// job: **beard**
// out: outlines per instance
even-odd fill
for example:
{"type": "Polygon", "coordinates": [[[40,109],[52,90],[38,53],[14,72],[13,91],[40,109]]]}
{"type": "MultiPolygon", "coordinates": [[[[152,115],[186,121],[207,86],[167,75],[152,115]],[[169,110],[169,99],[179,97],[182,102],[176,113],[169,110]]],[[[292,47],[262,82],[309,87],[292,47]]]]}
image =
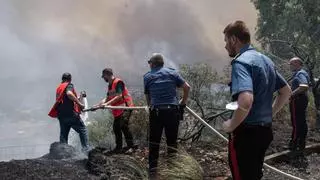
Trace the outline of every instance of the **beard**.
{"type": "Polygon", "coordinates": [[[292,67],[289,68],[292,73],[296,72],[296,69],[292,67]]]}
{"type": "Polygon", "coordinates": [[[227,50],[229,57],[234,58],[237,54],[236,49],[229,44],[227,44],[225,48],[227,50]]]}
{"type": "Polygon", "coordinates": [[[237,54],[235,49],[231,48],[230,48],[229,52],[227,53],[229,53],[229,57],[234,58],[237,54]]]}

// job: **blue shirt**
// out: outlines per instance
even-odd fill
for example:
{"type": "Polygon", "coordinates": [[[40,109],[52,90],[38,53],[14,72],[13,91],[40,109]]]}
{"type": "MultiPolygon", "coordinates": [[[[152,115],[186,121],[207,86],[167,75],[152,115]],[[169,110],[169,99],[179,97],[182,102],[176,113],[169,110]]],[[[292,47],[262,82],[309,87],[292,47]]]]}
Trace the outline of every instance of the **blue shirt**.
{"type": "Polygon", "coordinates": [[[152,106],[161,105],[170,105],[178,105],[177,91],[177,87],[181,87],[185,82],[184,80],[174,69],[162,67],[157,67],[159,68],[154,68],[149,72],[144,75],[144,84],[145,94],[149,94],[150,96],[151,104],[152,106]]]}
{"type": "Polygon", "coordinates": [[[292,91],[296,90],[299,86],[303,84],[305,85],[309,85],[310,79],[308,74],[305,70],[301,69],[301,70],[294,72],[292,81],[291,86],[292,91]]]}
{"type": "Polygon", "coordinates": [[[276,71],[274,64],[268,57],[258,52],[250,45],[246,45],[246,46],[242,48],[239,54],[232,62],[232,76],[231,91],[234,102],[240,93],[245,91],[249,91],[253,93],[254,98],[253,102],[252,107],[248,115],[243,122],[246,124],[254,125],[263,124],[267,124],[272,122],[272,109],[273,93],[283,87],[287,84],[283,77],[276,71]]]}

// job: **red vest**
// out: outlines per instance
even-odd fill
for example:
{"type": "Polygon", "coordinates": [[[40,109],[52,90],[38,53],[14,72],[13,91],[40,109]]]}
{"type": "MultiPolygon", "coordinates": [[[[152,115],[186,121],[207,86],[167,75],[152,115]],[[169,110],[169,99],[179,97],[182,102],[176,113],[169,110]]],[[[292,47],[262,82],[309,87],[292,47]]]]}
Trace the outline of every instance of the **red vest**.
{"type": "MultiPolygon", "coordinates": [[[[132,98],[127,89],[125,85],[124,84],[124,89],[122,93],[122,99],[115,103],[111,104],[111,106],[134,106],[132,98]]],[[[124,82],[121,79],[117,78],[115,78],[112,83],[111,88],[108,88],[108,94],[107,101],[109,101],[115,97],[117,96],[116,91],[116,86],[118,82],[124,82]]],[[[115,109],[111,111],[114,117],[116,117],[120,116],[123,112],[124,110],[119,109],[115,109]]]]}
{"type": "MultiPolygon", "coordinates": [[[[49,116],[53,118],[57,118],[58,116],[57,106],[60,104],[63,104],[63,98],[65,94],[65,90],[67,87],[69,83],[70,82],[64,82],[59,85],[56,90],[56,101],[55,103],[48,114],[49,116]]],[[[74,101],[74,110],[75,112],[80,113],[80,107],[74,101]]],[[[75,90],[75,89],[72,89],[72,91],[77,98],[77,94],[75,90]]]]}

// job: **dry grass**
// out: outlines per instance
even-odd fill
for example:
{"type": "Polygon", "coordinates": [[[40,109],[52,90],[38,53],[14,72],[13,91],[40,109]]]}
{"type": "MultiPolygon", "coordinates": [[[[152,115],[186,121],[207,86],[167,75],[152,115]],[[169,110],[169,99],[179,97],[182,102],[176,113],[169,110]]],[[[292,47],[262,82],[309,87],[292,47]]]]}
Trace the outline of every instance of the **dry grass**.
{"type": "Polygon", "coordinates": [[[159,177],[160,180],[199,180],[203,179],[203,171],[201,167],[197,161],[185,151],[181,149],[179,149],[177,154],[173,157],[169,157],[164,159],[160,161],[158,169],[159,177]]]}
{"type": "Polygon", "coordinates": [[[114,143],[114,139],[112,131],[113,118],[109,112],[105,111],[101,111],[103,112],[98,112],[92,116],[90,116],[90,123],[87,127],[88,129],[89,141],[90,145],[95,146],[111,147],[114,143]]]}

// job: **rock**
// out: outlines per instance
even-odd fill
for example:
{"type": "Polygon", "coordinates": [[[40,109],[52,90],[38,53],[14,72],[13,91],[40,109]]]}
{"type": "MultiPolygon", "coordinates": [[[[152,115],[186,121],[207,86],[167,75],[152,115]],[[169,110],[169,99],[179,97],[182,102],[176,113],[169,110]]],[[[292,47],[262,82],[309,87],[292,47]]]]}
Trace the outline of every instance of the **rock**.
{"type": "Polygon", "coordinates": [[[82,153],[78,151],[73,147],[67,144],[62,143],[58,142],[55,142],[50,145],[50,149],[49,154],[48,154],[42,157],[44,158],[60,160],[63,159],[83,159],[87,157],[82,153]]]}

